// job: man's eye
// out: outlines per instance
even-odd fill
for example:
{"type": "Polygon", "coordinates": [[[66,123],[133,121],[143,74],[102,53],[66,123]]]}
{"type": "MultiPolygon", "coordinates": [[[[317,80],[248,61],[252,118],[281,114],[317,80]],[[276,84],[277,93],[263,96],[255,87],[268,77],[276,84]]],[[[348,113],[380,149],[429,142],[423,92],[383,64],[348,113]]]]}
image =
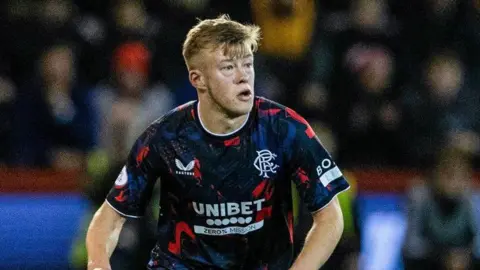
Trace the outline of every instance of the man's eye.
{"type": "Polygon", "coordinates": [[[232,70],[233,69],[233,65],[229,65],[221,68],[223,69],[221,70],[232,70]]]}
{"type": "Polygon", "coordinates": [[[253,63],[245,63],[245,66],[249,68],[251,68],[253,65],[253,63]]]}

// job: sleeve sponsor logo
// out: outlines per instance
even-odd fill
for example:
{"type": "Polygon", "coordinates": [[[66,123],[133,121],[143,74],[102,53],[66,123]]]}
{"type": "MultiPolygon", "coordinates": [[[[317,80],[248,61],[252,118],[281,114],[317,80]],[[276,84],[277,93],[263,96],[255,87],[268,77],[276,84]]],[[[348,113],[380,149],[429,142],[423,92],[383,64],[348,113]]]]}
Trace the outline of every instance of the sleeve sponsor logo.
{"type": "Polygon", "coordinates": [[[321,164],[317,166],[316,171],[317,169],[317,174],[319,177],[319,181],[326,187],[333,181],[341,177],[343,175],[342,174],[339,168],[335,165],[333,163],[330,159],[326,159],[322,160],[321,164]]]}

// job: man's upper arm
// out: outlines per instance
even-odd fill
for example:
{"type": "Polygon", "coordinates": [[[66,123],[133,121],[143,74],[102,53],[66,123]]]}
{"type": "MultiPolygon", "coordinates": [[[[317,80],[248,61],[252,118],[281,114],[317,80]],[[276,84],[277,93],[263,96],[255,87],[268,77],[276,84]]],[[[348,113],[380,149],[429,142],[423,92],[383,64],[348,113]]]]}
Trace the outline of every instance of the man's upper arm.
{"type": "Polygon", "coordinates": [[[100,214],[104,217],[103,218],[108,220],[117,225],[118,224],[122,225],[126,219],[124,216],[124,215],[121,214],[106,201],[101,205],[101,207],[99,209],[100,214]]]}
{"type": "Polygon", "coordinates": [[[317,223],[325,221],[323,220],[336,221],[340,223],[343,225],[343,217],[341,208],[337,197],[334,197],[329,203],[322,208],[312,213],[314,223],[317,223]]]}

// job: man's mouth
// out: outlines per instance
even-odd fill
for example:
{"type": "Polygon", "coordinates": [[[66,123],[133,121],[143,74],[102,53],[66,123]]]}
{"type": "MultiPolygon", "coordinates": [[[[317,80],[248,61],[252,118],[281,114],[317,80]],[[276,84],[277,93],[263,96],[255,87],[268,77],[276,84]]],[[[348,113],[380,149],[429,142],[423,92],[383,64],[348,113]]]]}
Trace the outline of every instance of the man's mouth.
{"type": "Polygon", "coordinates": [[[240,97],[247,98],[251,96],[252,94],[253,93],[249,90],[247,89],[242,91],[239,93],[239,95],[240,97]]]}

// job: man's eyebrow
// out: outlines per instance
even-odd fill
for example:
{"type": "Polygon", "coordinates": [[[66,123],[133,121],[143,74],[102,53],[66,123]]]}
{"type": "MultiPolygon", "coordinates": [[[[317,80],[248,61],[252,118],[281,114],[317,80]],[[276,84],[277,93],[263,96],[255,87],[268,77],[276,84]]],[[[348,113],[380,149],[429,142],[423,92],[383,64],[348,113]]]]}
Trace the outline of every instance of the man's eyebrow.
{"type": "MultiPolygon", "coordinates": [[[[221,63],[226,62],[231,62],[237,60],[233,58],[226,58],[228,59],[224,59],[220,61],[221,63]]],[[[249,54],[242,57],[242,59],[244,59],[249,58],[254,56],[251,54],[249,54]]]]}

